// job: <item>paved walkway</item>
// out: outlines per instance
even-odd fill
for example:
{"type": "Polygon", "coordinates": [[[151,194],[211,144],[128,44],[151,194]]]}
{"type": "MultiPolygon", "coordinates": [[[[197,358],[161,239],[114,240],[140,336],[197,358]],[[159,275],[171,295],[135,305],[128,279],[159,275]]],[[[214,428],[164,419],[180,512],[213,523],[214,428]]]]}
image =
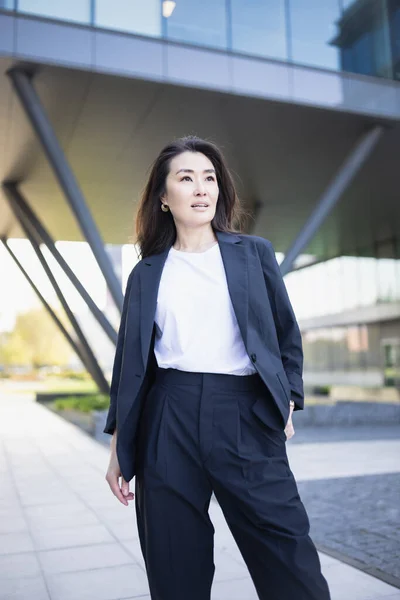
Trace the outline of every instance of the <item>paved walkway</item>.
{"type": "MultiPolygon", "coordinates": [[[[133,504],[127,507],[120,505],[110,492],[104,478],[108,462],[109,451],[73,426],[25,396],[0,394],[0,600],[118,600],[149,599],[148,587],[138,541],[133,504]]],[[[395,439],[370,441],[314,443],[288,443],[289,460],[298,482],[320,479],[399,472],[400,441],[395,439]]],[[[212,501],[210,513],[215,527],[215,558],[216,570],[211,600],[256,600],[256,595],[246,568],[216,503],[212,501]]],[[[334,558],[321,553],[320,558],[332,592],[332,600],[400,600],[400,590],[334,558]]]]}

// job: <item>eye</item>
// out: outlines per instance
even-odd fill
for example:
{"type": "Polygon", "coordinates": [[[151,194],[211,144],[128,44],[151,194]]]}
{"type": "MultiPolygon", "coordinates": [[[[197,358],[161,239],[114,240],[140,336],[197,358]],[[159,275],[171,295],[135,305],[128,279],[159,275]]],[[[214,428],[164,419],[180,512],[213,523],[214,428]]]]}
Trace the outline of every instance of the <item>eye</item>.
{"type": "MultiPolygon", "coordinates": [[[[180,181],[189,180],[191,181],[192,179],[190,176],[186,175],[187,176],[183,176],[181,180],[180,178],[180,181]]],[[[215,177],[212,175],[208,175],[206,179],[208,180],[215,181],[215,177]]]]}

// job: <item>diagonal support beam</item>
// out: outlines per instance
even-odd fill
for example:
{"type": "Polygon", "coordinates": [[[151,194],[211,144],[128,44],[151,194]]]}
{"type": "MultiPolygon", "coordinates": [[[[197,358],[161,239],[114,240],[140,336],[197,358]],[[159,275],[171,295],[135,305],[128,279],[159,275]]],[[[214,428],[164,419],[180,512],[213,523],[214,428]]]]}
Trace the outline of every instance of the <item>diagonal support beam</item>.
{"type": "Polygon", "coordinates": [[[14,67],[6,71],[32,125],[41,142],[43,148],[77,221],[85,239],[89,244],[104,276],[108,287],[118,309],[122,314],[123,296],[122,290],[109,258],[105,250],[103,242],[76,179],[60,145],[31,80],[32,75],[20,67],[14,67]]]}
{"type": "Polygon", "coordinates": [[[55,245],[54,241],[46,229],[20,192],[15,182],[4,182],[3,188],[9,200],[15,203],[23,213],[34,229],[37,236],[40,240],[40,243],[44,243],[85,302],[93,315],[109,338],[115,345],[117,341],[117,333],[101,310],[97,306],[68,264],[57,249],[55,245]]]}
{"type": "Polygon", "coordinates": [[[1,241],[3,245],[32,288],[42,303],[44,307],[72,348],[80,359],[83,365],[85,363],[84,358],[79,345],[75,341],[66,329],[58,317],[41,293],[8,244],[6,239],[2,238],[1,241]]]}
{"type": "Polygon", "coordinates": [[[30,242],[44,270],[50,281],[79,341],[80,354],[78,354],[96,383],[101,393],[108,395],[110,391],[109,385],[99,364],[74,314],[71,310],[51,270],[40,249],[40,242],[35,231],[20,208],[10,200],[9,204],[17,220],[20,224],[27,238],[30,242]]]}
{"type": "Polygon", "coordinates": [[[292,268],[294,262],[302,250],[307,247],[313,237],[323,222],[334,207],[359,170],[365,162],[372,152],[384,131],[383,126],[376,126],[364,134],[344,161],[338,172],[330,183],[318,202],[299,234],[285,255],[284,259],[280,265],[282,275],[286,275],[292,268]]]}

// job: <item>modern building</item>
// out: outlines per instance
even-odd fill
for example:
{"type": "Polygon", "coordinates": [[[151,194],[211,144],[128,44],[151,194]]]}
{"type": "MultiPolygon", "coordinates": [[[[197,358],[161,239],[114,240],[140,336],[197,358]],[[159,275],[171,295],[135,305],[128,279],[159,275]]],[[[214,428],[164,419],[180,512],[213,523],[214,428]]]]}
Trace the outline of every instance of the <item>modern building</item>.
{"type": "MultiPolygon", "coordinates": [[[[399,199],[400,101],[399,66],[400,40],[400,0],[256,0],[248,3],[238,0],[170,1],[150,0],[0,0],[0,175],[3,185],[0,194],[0,235],[5,245],[8,238],[27,236],[40,256],[40,244],[59,240],[88,240],[107,282],[115,305],[121,308],[122,292],[104,244],[125,244],[132,238],[134,211],[151,162],[167,140],[194,133],[220,144],[236,178],[239,194],[254,217],[248,224],[248,231],[269,238],[277,251],[285,254],[281,267],[303,332],[306,384],[355,383],[368,386],[395,382],[400,370],[400,203],[399,199]]],[[[93,348],[71,313],[71,343],[101,387],[108,387],[93,348]]],[[[110,343],[115,343],[115,327],[85,298],[110,343]]]]}

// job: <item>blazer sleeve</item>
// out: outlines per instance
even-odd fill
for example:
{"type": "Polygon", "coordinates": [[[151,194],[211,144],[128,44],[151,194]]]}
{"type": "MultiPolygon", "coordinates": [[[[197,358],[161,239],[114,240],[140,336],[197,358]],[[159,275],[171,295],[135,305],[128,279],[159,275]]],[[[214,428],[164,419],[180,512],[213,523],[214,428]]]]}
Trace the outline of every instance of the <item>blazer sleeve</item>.
{"type": "Polygon", "coordinates": [[[291,387],[291,398],[295,403],[294,410],[304,409],[303,363],[303,351],[301,334],[275,254],[274,249],[270,241],[264,239],[262,263],[264,278],[273,314],[281,355],[282,363],[291,387]]]}
{"type": "Polygon", "coordinates": [[[128,278],[126,287],[120,324],[119,328],[112,372],[110,391],[110,404],[106,421],[106,424],[103,432],[112,435],[116,427],[116,417],[117,399],[119,383],[121,371],[122,359],[124,346],[125,330],[130,292],[134,276],[134,270],[132,270],[128,278]]]}

